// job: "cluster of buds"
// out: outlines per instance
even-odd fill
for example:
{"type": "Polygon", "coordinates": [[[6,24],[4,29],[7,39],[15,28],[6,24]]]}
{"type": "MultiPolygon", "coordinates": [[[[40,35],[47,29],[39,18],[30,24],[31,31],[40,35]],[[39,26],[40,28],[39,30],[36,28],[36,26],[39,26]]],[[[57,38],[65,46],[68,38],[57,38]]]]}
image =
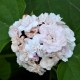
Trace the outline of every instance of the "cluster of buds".
{"type": "Polygon", "coordinates": [[[72,56],[75,45],[75,44],[74,40],[75,42],[74,32],[65,24],[66,23],[60,20],[62,19],[59,15],[55,15],[54,13],[47,14],[49,13],[45,13],[43,14],[42,12],[42,14],[37,17],[38,16],[32,15],[33,16],[28,15],[24,15],[23,18],[18,21],[16,21],[11,27],[10,25],[9,31],[9,35],[11,38],[12,43],[11,48],[14,53],[15,51],[15,53],[17,57],[17,63],[21,66],[22,66],[28,70],[28,71],[38,73],[39,75],[43,75],[44,72],[46,72],[46,70],[51,70],[51,68],[57,64],[59,60],[61,60],[65,62],[68,61],[68,57],[69,58],[72,56]]]}

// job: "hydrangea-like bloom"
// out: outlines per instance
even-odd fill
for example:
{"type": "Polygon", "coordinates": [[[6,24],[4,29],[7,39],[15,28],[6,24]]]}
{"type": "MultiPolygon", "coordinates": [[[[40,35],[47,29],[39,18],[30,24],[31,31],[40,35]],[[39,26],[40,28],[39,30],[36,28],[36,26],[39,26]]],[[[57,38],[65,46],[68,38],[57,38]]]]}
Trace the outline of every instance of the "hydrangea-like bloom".
{"type": "Polygon", "coordinates": [[[47,70],[51,70],[52,66],[55,66],[58,62],[59,60],[63,60],[64,62],[68,61],[68,57],[69,58],[72,56],[75,45],[75,44],[74,40],[75,42],[74,32],[62,21],[60,20],[62,19],[59,15],[55,15],[54,13],[47,14],[49,13],[46,13],[39,15],[39,17],[38,17],[34,15],[30,16],[28,15],[24,15],[23,18],[18,21],[17,21],[10,27],[9,31],[9,35],[11,38],[12,43],[11,47],[13,51],[13,53],[14,51],[17,57],[17,63],[25,68],[31,72],[33,72],[37,73],[41,75],[47,70]]]}

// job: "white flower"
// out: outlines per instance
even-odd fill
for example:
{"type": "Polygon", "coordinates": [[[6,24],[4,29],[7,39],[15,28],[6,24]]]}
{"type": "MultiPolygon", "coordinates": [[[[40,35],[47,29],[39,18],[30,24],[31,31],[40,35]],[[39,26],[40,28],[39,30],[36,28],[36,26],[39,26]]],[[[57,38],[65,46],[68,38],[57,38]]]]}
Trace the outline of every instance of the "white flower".
{"type": "MultiPolygon", "coordinates": [[[[41,38],[41,42],[42,41],[44,45],[43,46],[45,47],[43,47],[45,51],[46,49],[48,53],[55,52],[59,50],[61,50],[61,48],[67,44],[65,36],[63,32],[63,28],[59,26],[55,25],[44,25],[46,26],[41,26],[40,31],[40,32],[44,30],[44,31],[46,34],[44,38],[41,38]],[[41,28],[42,28],[42,29],[41,30],[41,28]]],[[[42,34],[43,34],[43,33],[42,32],[42,34]]]]}
{"type": "Polygon", "coordinates": [[[40,66],[48,70],[52,70],[51,69],[54,64],[55,66],[56,64],[59,60],[59,58],[55,57],[51,59],[48,57],[43,57],[40,63],[40,66]]]}
{"type": "Polygon", "coordinates": [[[76,46],[75,41],[74,32],[64,23],[66,22],[61,21],[62,17],[61,19],[60,15],[56,15],[53,13],[47,14],[49,13],[45,13],[43,14],[42,12],[42,14],[38,16],[38,17],[34,15],[30,16],[28,15],[24,15],[23,18],[18,21],[17,21],[10,27],[9,31],[9,35],[11,38],[12,43],[11,47],[13,51],[13,53],[14,51],[17,57],[17,63],[25,68],[31,72],[34,72],[40,74],[38,75],[43,75],[43,73],[47,70],[51,70],[52,66],[55,66],[58,62],[59,60],[63,60],[64,62],[68,61],[68,57],[69,59],[73,54],[74,47],[76,46]]]}

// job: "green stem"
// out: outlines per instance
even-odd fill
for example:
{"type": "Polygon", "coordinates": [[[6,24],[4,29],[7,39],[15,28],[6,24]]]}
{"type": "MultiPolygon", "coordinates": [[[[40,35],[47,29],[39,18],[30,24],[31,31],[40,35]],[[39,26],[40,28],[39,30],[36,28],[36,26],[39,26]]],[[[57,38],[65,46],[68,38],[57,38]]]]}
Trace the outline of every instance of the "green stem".
{"type": "Polygon", "coordinates": [[[52,73],[50,69],[50,71],[49,80],[51,80],[52,76],[51,78],[51,73],[52,73]]]}
{"type": "Polygon", "coordinates": [[[57,73],[57,71],[54,67],[51,69],[57,73]]]}
{"type": "MultiPolygon", "coordinates": [[[[52,80],[52,71],[54,71],[56,73],[57,72],[55,68],[53,66],[50,72],[50,75],[49,80],[52,80]]],[[[54,74],[53,73],[53,75],[54,75],[54,74]]]]}

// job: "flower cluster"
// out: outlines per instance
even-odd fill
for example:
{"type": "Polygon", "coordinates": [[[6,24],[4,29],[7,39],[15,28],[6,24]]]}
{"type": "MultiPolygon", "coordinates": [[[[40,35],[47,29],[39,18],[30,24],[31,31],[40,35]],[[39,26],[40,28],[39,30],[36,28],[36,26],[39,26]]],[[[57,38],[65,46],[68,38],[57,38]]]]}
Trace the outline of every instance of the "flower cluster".
{"type": "Polygon", "coordinates": [[[33,16],[28,15],[24,15],[23,18],[18,21],[16,21],[11,27],[10,25],[9,31],[9,35],[11,38],[12,44],[11,46],[13,53],[14,51],[17,57],[17,63],[25,68],[31,72],[34,72],[40,74],[38,75],[42,75],[46,70],[51,70],[52,66],[54,66],[59,62],[57,61],[61,60],[65,62],[69,60],[67,59],[70,58],[72,56],[75,45],[75,44],[74,40],[75,42],[74,32],[62,21],[60,20],[62,19],[59,15],[55,15],[54,13],[47,14],[49,13],[45,13],[43,14],[42,12],[42,14],[37,17],[38,16],[32,15],[33,16]]]}

